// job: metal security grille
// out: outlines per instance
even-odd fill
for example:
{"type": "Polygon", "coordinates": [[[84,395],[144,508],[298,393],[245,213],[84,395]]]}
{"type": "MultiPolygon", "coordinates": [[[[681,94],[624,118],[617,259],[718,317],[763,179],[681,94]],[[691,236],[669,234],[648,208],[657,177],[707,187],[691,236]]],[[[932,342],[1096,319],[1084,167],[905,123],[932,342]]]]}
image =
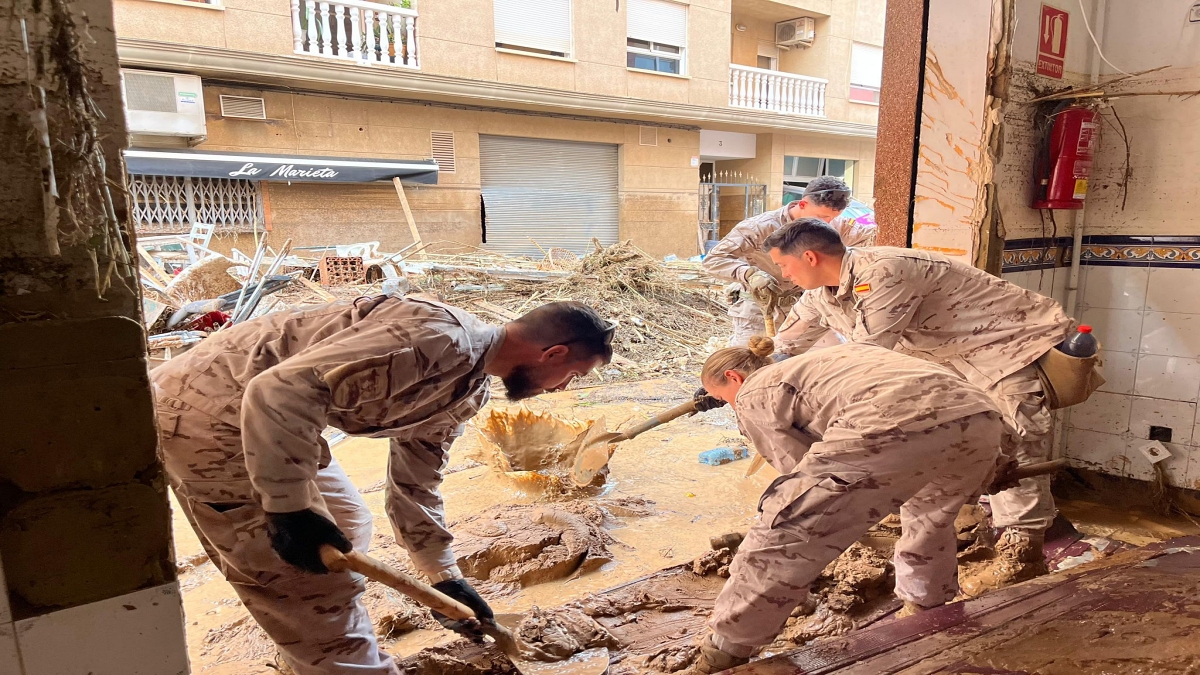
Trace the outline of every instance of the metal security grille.
{"type": "Polygon", "coordinates": [[[135,175],[129,177],[128,186],[133,209],[132,214],[136,232],[144,234],[172,234],[189,232],[193,223],[210,223],[215,225],[215,233],[249,232],[262,225],[262,200],[260,182],[238,180],[164,176],[135,175]]]}

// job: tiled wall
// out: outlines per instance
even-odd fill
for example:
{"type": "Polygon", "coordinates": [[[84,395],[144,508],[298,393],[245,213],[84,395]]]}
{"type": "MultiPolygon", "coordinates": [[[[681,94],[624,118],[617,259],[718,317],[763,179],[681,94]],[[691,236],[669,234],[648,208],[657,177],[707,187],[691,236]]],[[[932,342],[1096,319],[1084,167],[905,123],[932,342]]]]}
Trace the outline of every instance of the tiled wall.
{"type": "MultiPolygon", "coordinates": [[[[1061,416],[1066,436],[1065,456],[1076,466],[1114,475],[1153,481],[1153,467],[1137,447],[1147,442],[1150,425],[1172,428],[1171,458],[1163,461],[1167,477],[1173,486],[1200,490],[1200,429],[1197,425],[1197,402],[1200,397],[1200,237],[1112,237],[1086,237],[1077,314],[1081,323],[1092,325],[1103,346],[1105,384],[1090,400],[1061,416]]],[[[1068,267],[1028,269],[1034,261],[1029,255],[1023,260],[1012,250],[1006,252],[1006,270],[1005,279],[1064,301],[1068,267]]]]}

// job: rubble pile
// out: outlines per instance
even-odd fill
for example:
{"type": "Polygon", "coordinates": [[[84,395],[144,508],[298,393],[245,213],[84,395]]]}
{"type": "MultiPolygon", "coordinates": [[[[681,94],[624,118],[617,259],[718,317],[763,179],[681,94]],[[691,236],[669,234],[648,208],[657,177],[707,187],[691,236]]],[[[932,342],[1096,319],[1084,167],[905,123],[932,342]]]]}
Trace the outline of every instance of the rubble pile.
{"type": "Polygon", "coordinates": [[[147,251],[141,260],[148,334],[153,335],[182,330],[212,332],[224,326],[287,308],[388,293],[420,294],[463,308],[488,321],[502,324],[545,302],[573,300],[589,304],[619,325],[614,342],[614,361],[595,377],[602,381],[636,379],[659,374],[695,372],[710,352],[724,345],[730,328],[720,284],[701,272],[698,262],[660,261],[627,242],[605,247],[594,241],[591,253],[581,257],[560,249],[550,249],[543,260],[507,257],[476,249],[460,254],[434,254],[424,245],[393,254],[379,253],[377,243],[299,249],[286,244],[278,252],[263,239],[253,258],[235,251],[229,257],[214,253],[194,262],[168,256],[159,259],[147,251]],[[333,273],[331,265],[351,260],[363,274],[345,274],[344,263],[333,273]]]}

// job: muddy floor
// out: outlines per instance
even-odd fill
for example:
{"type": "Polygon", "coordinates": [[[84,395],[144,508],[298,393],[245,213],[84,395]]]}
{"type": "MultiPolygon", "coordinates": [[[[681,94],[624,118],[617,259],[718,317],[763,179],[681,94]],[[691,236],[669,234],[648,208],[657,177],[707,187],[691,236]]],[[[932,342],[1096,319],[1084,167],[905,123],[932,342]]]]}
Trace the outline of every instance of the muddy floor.
{"type": "MultiPolygon", "coordinates": [[[[730,554],[710,551],[709,537],[744,530],[753,519],[759,495],[776,475],[769,466],[746,479],[747,460],[712,467],[698,462],[698,453],[717,447],[737,447],[742,443],[732,412],[726,408],[672,422],[616,447],[605,483],[579,490],[563,479],[562,458],[551,451],[496,460],[495,448],[505,445],[504,425],[492,424],[488,438],[471,428],[453,449],[443,493],[461,567],[498,612],[525,616],[518,629],[534,656],[552,659],[593,647],[611,650],[613,673],[674,672],[690,663],[696,638],[726,577],[730,554]],[[536,465],[553,469],[537,475],[515,471],[536,465]]],[[[193,672],[208,675],[254,675],[276,672],[274,648],[205,556],[187,523],[176,511],[175,534],[193,672]]],[[[896,609],[889,549],[899,535],[898,522],[885,522],[831,565],[816,585],[813,599],[798,609],[768,653],[785,650],[824,636],[839,635],[882,619],[896,609]]],[[[502,657],[462,641],[436,624],[427,611],[391,590],[371,582],[365,601],[384,647],[415,672],[455,673],[511,673],[502,657]]],[[[552,449],[561,448],[571,434],[603,416],[610,430],[672,407],[690,396],[696,382],[679,378],[609,385],[542,396],[527,405],[530,414],[554,413],[562,422],[542,440],[552,449]]],[[[334,445],[332,450],[377,517],[371,554],[401,567],[408,567],[407,555],[394,541],[382,507],[387,441],[349,438],[334,445]]],[[[980,512],[967,512],[958,522],[964,575],[989,543],[980,512]]],[[[1167,535],[1172,528],[1145,518],[1135,536],[1167,535]]],[[[516,410],[500,398],[476,420],[487,426],[491,409],[516,410]]],[[[1086,521],[1090,506],[1075,510],[1062,506],[1074,521],[1086,521]]]]}

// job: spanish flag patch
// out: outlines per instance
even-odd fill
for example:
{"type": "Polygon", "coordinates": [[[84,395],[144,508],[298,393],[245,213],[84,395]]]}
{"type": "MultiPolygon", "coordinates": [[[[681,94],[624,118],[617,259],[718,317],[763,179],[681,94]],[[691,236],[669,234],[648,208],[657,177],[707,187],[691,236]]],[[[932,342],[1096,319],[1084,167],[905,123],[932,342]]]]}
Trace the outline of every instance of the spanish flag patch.
{"type": "Polygon", "coordinates": [[[855,293],[864,294],[868,293],[872,290],[870,284],[865,283],[857,285],[853,289],[855,293]]]}

